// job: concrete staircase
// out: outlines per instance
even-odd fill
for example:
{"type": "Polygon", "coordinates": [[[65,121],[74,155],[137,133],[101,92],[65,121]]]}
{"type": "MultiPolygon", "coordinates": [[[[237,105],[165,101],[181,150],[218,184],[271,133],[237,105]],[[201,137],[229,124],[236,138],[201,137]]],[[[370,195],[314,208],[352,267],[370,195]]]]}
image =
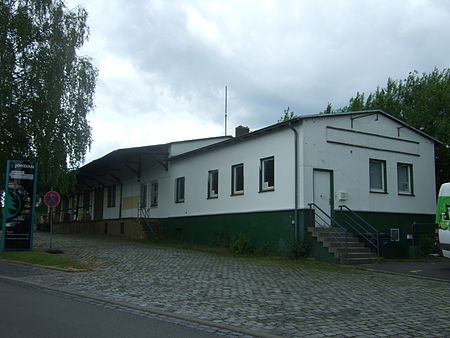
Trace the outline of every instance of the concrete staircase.
{"type": "Polygon", "coordinates": [[[144,238],[155,237],[163,237],[165,234],[164,228],[163,228],[158,219],[150,218],[150,208],[142,207],[139,203],[138,208],[138,215],[137,220],[141,223],[143,236],[144,238]]]}
{"type": "Polygon", "coordinates": [[[155,237],[160,238],[165,237],[166,233],[164,228],[158,219],[142,218],[138,219],[142,225],[144,237],[147,238],[151,237],[155,237]]]}
{"type": "Polygon", "coordinates": [[[378,260],[377,255],[371,251],[367,246],[356,237],[344,229],[335,227],[326,228],[314,227],[309,227],[308,230],[317,241],[322,244],[323,247],[328,249],[341,264],[361,264],[372,263],[378,260]]]}

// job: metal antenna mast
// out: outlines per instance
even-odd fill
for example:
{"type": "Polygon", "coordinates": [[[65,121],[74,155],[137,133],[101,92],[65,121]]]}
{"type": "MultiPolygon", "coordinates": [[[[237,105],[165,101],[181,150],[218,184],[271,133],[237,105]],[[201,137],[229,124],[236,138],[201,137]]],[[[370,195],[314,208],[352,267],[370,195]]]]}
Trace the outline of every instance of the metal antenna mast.
{"type": "Polygon", "coordinates": [[[225,136],[227,136],[227,86],[225,86],[225,136]]]}

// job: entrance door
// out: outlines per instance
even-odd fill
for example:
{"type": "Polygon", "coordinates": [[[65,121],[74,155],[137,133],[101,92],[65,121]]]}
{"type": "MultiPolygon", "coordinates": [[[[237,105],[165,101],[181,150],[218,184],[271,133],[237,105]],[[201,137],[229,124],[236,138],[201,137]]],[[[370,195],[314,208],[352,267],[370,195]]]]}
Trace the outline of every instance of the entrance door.
{"type": "Polygon", "coordinates": [[[104,190],[103,188],[99,188],[95,190],[94,195],[94,212],[93,219],[96,220],[102,220],[103,218],[103,206],[104,194],[104,190]]]}
{"type": "MultiPolygon", "coordinates": [[[[313,200],[316,205],[325,212],[328,216],[332,217],[333,194],[333,182],[332,171],[316,169],[314,169],[313,176],[313,200]]],[[[316,219],[316,226],[321,227],[329,227],[331,226],[329,218],[325,216],[318,210],[316,212],[318,216],[316,219]]]]}

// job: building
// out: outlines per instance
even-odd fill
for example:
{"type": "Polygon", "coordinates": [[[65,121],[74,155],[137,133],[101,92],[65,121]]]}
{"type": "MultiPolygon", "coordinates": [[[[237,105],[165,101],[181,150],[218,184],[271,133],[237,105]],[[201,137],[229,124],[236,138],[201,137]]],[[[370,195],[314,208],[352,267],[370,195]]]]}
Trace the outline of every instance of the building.
{"type": "Polygon", "coordinates": [[[393,256],[407,256],[411,246],[416,246],[418,232],[429,233],[433,231],[436,195],[434,150],[438,141],[382,111],[363,111],[326,115],[322,114],[303,116],[251,132],[242,126],[237,127],[237,137],[221,137],[117,150],[79,169],[79,194],[63,201],[61,219],[82,221],[84,230],[94,229],[98,232],[109,232],[108,225],[120,223],[119,233],[126,233],[125,220],[150,219],[171,237],[202,244],[243,233],[257,245],[267,244],[273,251],[286,251],[291,243],[296,240],[308,242],[311,254],[330,260],[329,251],[313,234],[310,227],[323,228],[342,226],[350,215],[363,229],[346,228],[360,238],[376,231],[376,252],[382,246],[393,256]]]}

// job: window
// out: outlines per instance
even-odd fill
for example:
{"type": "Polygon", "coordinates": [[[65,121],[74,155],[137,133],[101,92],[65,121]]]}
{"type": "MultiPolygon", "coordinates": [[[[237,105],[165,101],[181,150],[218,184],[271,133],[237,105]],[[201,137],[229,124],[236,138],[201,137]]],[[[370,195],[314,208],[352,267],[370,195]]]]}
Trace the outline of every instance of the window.
{"type": "Polygon", "coordinates": [[[176,203],[180,203],[184,202],[185,196],[185,179],[184,177],[180,177],[176,179],[175,189],[176,187],[175,196],[175,201],[176,203]]]}
{"type": "Polygon", "coordinates": [[[412,165],[410,164],[401,163],[397,163],[397,173],[398,193],[401,194],[409,195],[413,195],[414,191],[413,193],[412,165]]]}
{"type": "Polygon", "coordinates": [[[400,232],[398,228],[391,228],[390,231],[390,241],[397,242],[401,241],[400,240],[400,232]]]}
{"type": "Polygon", "coordinates": [[[232,195],[236,195],[243,194],[244,192],[244,165],[242,164],[239,164],[232,166],[232,195]]]}
{"type": "Polygon", "coordinates": [[[270,157],[270,158],[261,159],[260,168],[260,191],[269,191],[274,190],[274,157],[270,157]]]}
{"type": "Polygon", "coordinates": [[[151,206],[157,206],[158,204],[158,183],[159,182],[155,181],[151,183],[151,206]]]}
{"type": "Polygon", "coordinates": [[[208,172],[208,198],[217,198],[218,196],[218,170],[213,170],[208,172]]]}
{"type": "Polygon", "coordinates": [[[116,186],[114,185],[112,185],[107,187],[107,207],[115,207],[116,203],[116,186]]]}
{"type": "Polygon", "coordinates": [[[140,208],[146,208],[147,206],[147,184],[141,184],[140,187],[140,208]]]}
{"type": "Polygon", "coordinates": [[[382,160],[370,159],[369,162],[370,189],[371,192],[387,193],[386,186],[386,161],[382,160]]]}

